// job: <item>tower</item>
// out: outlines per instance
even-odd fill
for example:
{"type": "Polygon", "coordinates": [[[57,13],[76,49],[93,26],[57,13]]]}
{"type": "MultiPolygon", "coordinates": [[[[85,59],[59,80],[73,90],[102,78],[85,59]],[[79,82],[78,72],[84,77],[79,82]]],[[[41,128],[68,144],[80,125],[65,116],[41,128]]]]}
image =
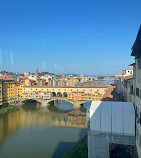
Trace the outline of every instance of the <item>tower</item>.
{"type": "Polygon", "coordinates": [[[38,75],[38,68],[36,68],[36,75],[38,75]]]}

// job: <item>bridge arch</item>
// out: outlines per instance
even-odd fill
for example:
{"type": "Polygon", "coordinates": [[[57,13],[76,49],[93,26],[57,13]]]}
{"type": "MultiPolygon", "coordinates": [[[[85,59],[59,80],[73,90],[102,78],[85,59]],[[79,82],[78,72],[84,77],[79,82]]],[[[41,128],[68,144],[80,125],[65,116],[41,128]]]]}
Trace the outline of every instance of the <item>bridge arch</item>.
{"type": "Polygon", "coordinates": [[[51,95],[51,97],[56,97],[57,96],[55,92],[52,92],[51,95]]]}
{"type": "Polygon", "coordinates": [[[54,101],[63,101],[67,102],[71,104],[73,108],[75,108],[73,104],[75,102],[68,100],[66,99],[68,98],[62,97],[53,97],[52,99],[47,101],[49,103],[53,102],[54,101]]]}
{"type": "Polygon", "coordinates": [[[68,95],[67,92],[64,92],[63,95],[63,97],[67,98],[68,95]]]}
{"type": "Polygon", "coordinates": [[[21,102],[26,102],[30,101],[28,102],[33,101],[37,101],[35,102],[41,103],[42,101],[41,100],[37,98],[38,99],[34,98],[28,98],[30,99],[26,98],[28,99],[21,100],[21,102]]]}
{"type": "Polygon", "coordinates": [[[57,97],[62,97],[63,96],[61,92],[58,92],[57,95],[57,97]]]}

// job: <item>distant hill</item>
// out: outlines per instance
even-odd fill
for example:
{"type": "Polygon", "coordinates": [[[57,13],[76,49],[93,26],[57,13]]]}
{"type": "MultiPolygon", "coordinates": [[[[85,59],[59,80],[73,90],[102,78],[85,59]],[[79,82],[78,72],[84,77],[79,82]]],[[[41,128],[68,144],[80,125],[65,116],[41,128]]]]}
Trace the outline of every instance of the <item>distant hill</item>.
{"type": "Polygon", "coordinates": [[[0,71],[0,74],[7,75],[12,75],[19,76],[23,76],[25,74],[22,74],[14,72],[10,72],[3,70],[4,71],[0,71]]]}
{"type": "Polygon", "coordinates": [[[39,74],[39,76],[50,75],[59,76],[61,75],[57,75],[53,73],[45,72],[39,72],[38,76],[39,74]]]}

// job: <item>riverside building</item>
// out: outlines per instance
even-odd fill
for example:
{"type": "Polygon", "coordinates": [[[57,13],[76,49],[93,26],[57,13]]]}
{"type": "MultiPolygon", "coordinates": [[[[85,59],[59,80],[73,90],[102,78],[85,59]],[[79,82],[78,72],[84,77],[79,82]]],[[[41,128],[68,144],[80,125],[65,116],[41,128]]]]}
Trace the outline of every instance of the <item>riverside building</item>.
{"type": "Polygon", "coordinates": [[[135,63],[130,65],[134,66],[133,67],[134,75],[133,87],[134,91],[133,95],[134,93],[134,103],[136,115],[135,114],[136,118],[136,145],[137,149],[138,157],[141,158],[141,25],[137,35],[136,39],[132,48],[132,51],[131,56],[134,56],[135,58],[135,63]]]}
{"type": "Polygon", "coordinates": [[[0,78],[0,107],[2,104],[2,80],[0,78]]]}

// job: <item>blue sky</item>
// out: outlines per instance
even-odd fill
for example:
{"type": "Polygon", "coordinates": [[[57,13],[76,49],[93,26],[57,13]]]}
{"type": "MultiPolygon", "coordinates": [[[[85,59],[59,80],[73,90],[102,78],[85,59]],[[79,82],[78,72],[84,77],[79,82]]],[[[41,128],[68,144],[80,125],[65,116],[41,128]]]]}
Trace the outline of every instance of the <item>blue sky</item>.
{"type": "Polygon", "coordinates": [[[141,0],[64,0],[25,0],[21,1],[17,0],[1,0],[0,3],[0,70],[5,70],[18,72],[22,72],[26,71],[35,72],[37,66],[40,71],[47,71],[60,74],[63,73],[75,73],[79,74],[82,73],[92,75],[112,75],[121,72],[122,69],[128,68],[128,65],[134,62],[133,57],[130,56],[131,52],[131,48],[136,37],[141,21],[141,0]]]}

